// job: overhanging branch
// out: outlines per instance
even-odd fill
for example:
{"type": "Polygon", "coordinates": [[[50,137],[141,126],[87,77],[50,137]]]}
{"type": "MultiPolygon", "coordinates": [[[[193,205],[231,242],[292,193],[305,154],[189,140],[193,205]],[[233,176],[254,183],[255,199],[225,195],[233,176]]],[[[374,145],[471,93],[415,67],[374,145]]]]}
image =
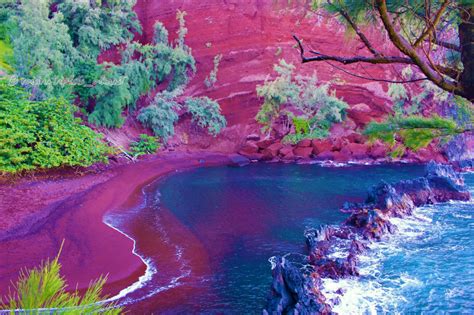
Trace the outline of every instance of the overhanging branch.
{"type": "Polygon", "coordinates": [[[389,64],[393,63],[410,64],[415,64],[410,58],[393,56],[382,56],[380,55],[372,57],[357,56],[353,57],[341,57],[332,55],[328,55],[324,54],[311,50],[309,52],[317,56],[307,57],[305,55],[305,51],[300,39],[295,35],[292,36],[296,41],[298,45],[300,51],[300,55],[303,63],[318,61],[335,61],[346,65],[348,64],[357,63],[364,62],[362,63],[381,64],[389,64]]]}

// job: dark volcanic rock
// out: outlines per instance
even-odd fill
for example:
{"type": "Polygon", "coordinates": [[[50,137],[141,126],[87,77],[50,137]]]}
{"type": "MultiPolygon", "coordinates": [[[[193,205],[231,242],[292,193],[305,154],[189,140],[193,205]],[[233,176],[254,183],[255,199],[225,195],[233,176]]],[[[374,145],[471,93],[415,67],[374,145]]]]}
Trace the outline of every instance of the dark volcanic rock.
{"type": "Polygon", "coordinates": [[[316,229],[306,229],[305,235],[308,252],[308,256],[299,256],[304,258],[296,261],[278,257],[271,258],[273,276],[272,293],[268,300],[267,308],[263,313],[280,314],[327,314],[331,312],[330,304],[334,301],[326,302],[321,291],[321,278],[328,278],[337,279],[358,276],[358,255],[368,249],[366,242],[380,240],[384,235],[395,232],[396,228],[389,220],[393,217],[403,217],[411,214],[414,208],[422,205],[450,200],[470,200],[470,193],[464,188],[462,176],[454,171],[451,166],[429,163],[426,168],[426,176],[410,180],[406,180],[391,184],[384,181],[370,189],[367,200],[363,203],[345,203],[342,211],[350,214],[349,218],[340,226],[327,226],[316,229]]]}
{"type": "Polygon", "coordinates": [[[267,303],[267,307],[264,311],[264,314],[330,314],[330,308],[325,302],[324,296],[319,290],[320,283],[318,282],[319,278],[315,277],[311,270],[306,270],[304,266],[300,267],[296,264],[283,257],[271,257],[273,280],[271,290],[271,294],[268,299],[267,303]]]}
{"type": "Polygon", "coordinates": [[[451,200],[461,200],[465,201],[470,200],[470,192],[464,188],[464,180],[461,174],[454,171],[451,165],[442,165],[431,162],[427,165],[426,177],[432,190],[434,197],[437,202],[445,202],[451,200]]]}
{"type": "Polygon", "coordinates": [[[396,183],[393,186],[398,193],[407,194],[412,200],[415,206],[419,206],[429,204],[436,202],[432,191],[428,181],[426,177],[422,177],[412,180],[403,180],[396,183]]]}
{"type": "Polygon", "coordinates": [[[367,204],[381,210],[386,213],[399,217],[405,215],[410,215],[415,206],[412,200],[407,195],[402,192],[398,193],[394,187],[384,181],[369,190],[369,195],[366,201],[366,205],[367,204]]]}

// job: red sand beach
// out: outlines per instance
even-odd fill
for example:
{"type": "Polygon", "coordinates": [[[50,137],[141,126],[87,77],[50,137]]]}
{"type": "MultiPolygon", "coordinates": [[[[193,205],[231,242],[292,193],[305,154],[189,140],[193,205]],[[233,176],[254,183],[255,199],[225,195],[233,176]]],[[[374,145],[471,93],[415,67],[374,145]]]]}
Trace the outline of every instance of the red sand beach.
{"type": "Polygon", "coordinates": [[[63,239],[65,241],[60,260],[63,267],[62,271],[70,286],[86,287],[90,281],[102,275],[108,274],[106,293],[112,295],[135,282],[144,273],[146,268],[141,259],[132,253],[133,243],[129,238],[103,223],[103,216],[110,210],[131,206],[140,201],[142,187],[150,182],[173,172],[191,168],[225,164],[230,162],[228,155],[214,153],[168,153],[146,161],[114,167],[101,173],[63,179],[44,180],[30,179],[3,185],[0,189],[0,271],[0,296],[7,294],[10,283],[18,277],[18,272],[21,268],[38,266],[41,261],[55,256],[63,239]]]}

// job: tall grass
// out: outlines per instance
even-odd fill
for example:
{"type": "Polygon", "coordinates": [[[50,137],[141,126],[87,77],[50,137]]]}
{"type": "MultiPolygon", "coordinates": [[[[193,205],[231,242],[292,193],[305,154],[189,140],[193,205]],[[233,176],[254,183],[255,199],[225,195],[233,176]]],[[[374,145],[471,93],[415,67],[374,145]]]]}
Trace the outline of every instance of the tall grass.
{"type": "Polygon", "coordinates": [[[85,294],[81,295],[77,290],[70,292],[66,291],[67,287],[66,280],[60,275],[61,265],[59,261],[60,250],[57,256],[51,261],[48,260],[44,262],[37,268],[22,270],[16,283],[12,283],[12,287],[9,288],[9,293],[6,302],[0,301],[0,310],[9,310],[11,314],[119,314],[123,312],[122,308],[118,307],[113,303],[99,303],[107,297],[102,295],[102,291],[103,287],[106,282],[106,277],[101,277],[97,280],[91,283],[85,294]]]}

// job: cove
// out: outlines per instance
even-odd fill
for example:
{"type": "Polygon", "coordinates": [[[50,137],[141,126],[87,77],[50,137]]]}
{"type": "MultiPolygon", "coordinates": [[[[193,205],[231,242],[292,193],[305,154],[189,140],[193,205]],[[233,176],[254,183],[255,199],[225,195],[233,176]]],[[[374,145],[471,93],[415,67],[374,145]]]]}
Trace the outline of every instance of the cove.
{"type": "Polygon", "coordinates": [[[147,263],[150,272],[137,289],[127,295],[121,300],[132,312],[187,313],[259,313],[265,304],[271,280],[269,257],[289,253],[304,253],[303,233],[306,227],[317,227],[322,224],[338,224],[348,216],[338,210],[345,201],[358,202],[363,201],[369,188],[383,179],[389,182],[421,176],[424,170],[423,165],[396,165],[350,166],[335,168],[322,167],[318,165],[274,164],[254,164],[242,168],[226,167],[203,168],[176,174],[147,186],[144,190],[144,202],[136,207],[113,212],[106,217],[106,221],[135,240],[136,250],[147,263]]]}

